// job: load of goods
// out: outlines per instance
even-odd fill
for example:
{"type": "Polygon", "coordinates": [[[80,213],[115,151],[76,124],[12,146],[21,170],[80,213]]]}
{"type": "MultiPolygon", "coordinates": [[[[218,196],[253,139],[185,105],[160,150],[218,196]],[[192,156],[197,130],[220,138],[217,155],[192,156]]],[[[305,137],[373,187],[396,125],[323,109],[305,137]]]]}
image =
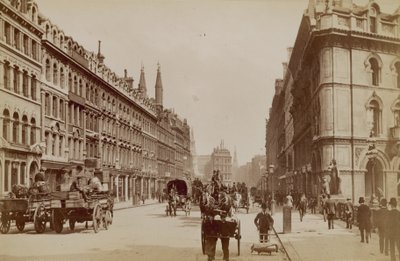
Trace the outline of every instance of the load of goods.
{"type": "Polygon", "coordinates": [[[101,227],[107,230],[112,223],[114,202],[108,191],[104,190],[100,180],[96,177],[92,177],[86,182],[87,177],[83,176],[74,176],[71,184],[62,184],[59,191],[50,191],[48,183],[46,182],[44,173],[38,173],[35,177],[35,181],[29,188],[24,185],[13,185],[8,197],[0,199],[0,211],[1,215],[0,232],[4,234],[8,233],[11,227],[11,223],[15,221],[15,225],[19,231],[23,231],[26,223],[33,223],[36,233],[43,233],[46,229],[46,224],[49,223],[51,229],[58,233],[62,232],[64,224],[68,222],[70,230],[74,232],[76,223],[86,222],[85,228],[88,228],[88,222],[92,220],[92,226],[95,233],[99,231],[101,227]]]}

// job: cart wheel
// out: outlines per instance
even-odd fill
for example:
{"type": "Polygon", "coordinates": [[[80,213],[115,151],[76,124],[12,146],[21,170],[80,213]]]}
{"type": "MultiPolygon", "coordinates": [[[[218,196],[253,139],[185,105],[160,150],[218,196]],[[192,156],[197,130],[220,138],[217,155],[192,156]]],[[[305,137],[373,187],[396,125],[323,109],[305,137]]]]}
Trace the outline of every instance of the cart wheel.
{"type": "Polygon", "coordinates": [[[204,256],[205,254],[205,236],[204,225],[204,221],[202,221],[201,228],[201,238],[202,252],[204,256]]]}
{"type": "Polygon", "coordinates": [[[100,205],[98,204],[96,204],[93,210],[93,228],[95,233],[98,233],[101,224],[102,218],[102,210],[100,205]]]}
{"type": "Polygon", "coordinates": [[[46,225],[46,216],[45,209],[43,205],[39,205],[35,210],[34,215],[34,223],[35,231],[38,233],[42,233],[45,231],[46,225]]]}
{"type": "Polygon", "coordinates": [[[61,233],[63,229],[63,220],[62,215],[60,211],[56,209],[53,209],[52,212],[52,219],[53,229],[54,229],[56,233],[61,233]]]}
{"type": "Polygon", "coordinates": [[[241,232],[241,226],[240,221],[239,219],[237,226],[237,233],[236,238],[237,240],[238,254],[236,255],[240,256],[240,248],[241,232]]]}
{"type": "Polygon", "coordinates": [[[16,225],[17,229],[21,232],[23,231],[25,227],[25,223],[24,214],[22,213],[18,213],[16,217],[16,225]]]}
{"type": "Polygon", "coordinates": [[[1,219],[0,230],[2,234],[6,234],[8,233],[10,229],[10,225],[11,221],[9,217],[9,215],[8,213],[2,212],[1,219]]]}
{"type": "Polygon", "coordinates": [[[73,219],[69,219],[69,228],[72,232],[73,230],[74,232],[75,226],[76,221],[73,219]]]}
{"type": "Polygon", "coordinates": [[[112,222],[112,215],[110,210],[107,210],[106,209],[105,214],[103,218],[103,225],[106,230],[108,230],[108,229],[112,222]]]}

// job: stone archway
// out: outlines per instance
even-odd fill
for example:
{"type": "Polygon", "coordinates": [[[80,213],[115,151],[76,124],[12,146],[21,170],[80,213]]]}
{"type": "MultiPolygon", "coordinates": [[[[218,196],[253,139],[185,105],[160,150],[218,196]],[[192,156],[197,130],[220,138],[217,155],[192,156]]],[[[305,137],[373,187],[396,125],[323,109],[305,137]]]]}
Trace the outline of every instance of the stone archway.
{"type": "Polygon", "coordinates": [[[374,160],[376,161],[368,161],[365,176],[365,196],[367,199],[370,198],[374,194],[379,197],[385,196],[384,195],[384,189],[385,191],[384,182],[384,175],[382,163],[378,160],[374,160]]]}
{"type": "Polygon", "coordinates": [[[33,161],[30,166],[29,171],[29,184],[33,183],[35,174],[38,172],[38,166],[36,162],[34,161],[33,161]]]}

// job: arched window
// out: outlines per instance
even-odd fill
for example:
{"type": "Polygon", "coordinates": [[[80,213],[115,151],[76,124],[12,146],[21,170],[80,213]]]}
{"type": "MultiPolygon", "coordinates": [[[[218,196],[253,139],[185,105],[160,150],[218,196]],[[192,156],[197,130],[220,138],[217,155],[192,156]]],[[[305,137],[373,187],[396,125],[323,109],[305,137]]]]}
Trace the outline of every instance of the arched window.
{"type": "Polygon", "coordinates": [[[5,140],[9,140],[9,136],[10,120],[10,114],[8,110],[6,108],[3,112],[3,137],[5,140]]]}
{"type": "Polygon", "coordinates": [[[78,93],[76,93],[80,96],[83,96],[83,86],[82,79],[79,79],[79,86],[78,93]]]}
{"type": "Polygon", "coordinates": [[[31,121],[30,139],[30,145],[34,145],[36,142],[36,123],[34,118],[32,118],[31,121]]]}
{"type": "Polygon", "coordinates": [[[394,65],[397,76],[397,88],[400,88],[400,62],[396,62],[395,65],[394,65]]]}
{"type": "Polygon", "coordinates": [[[47,23],[46,28],[46,38],[49,38],[50,31],[50,27],[47,23]]]}
{"type": "Polygon", "coordinates": [[[372,85],[377,86],[379,85],[380,78],[379,75],[380,70],[378,62],[375,58],[370,58],[369,60],[370,66],[372,73],[372,85]]]}
{"type": "Polygon", "coordinates": [[[34,6],[32,9],[32,14],[31,18],[33,22],[36,22],[36,9],[34,6]]]}
{"type": "Polygon", "coordinates": [[[68,90],[71,91],[72,91],[72,83],[73,85],[72,76],[70,72],[68,75],[68,90]]]}
{"type": "Polygon", "coordinates": [[[18,113],[15,112],[13,115],[13,125],[12,136],[12,140],[14,143],[18,143],[19,141],[18,134],[19,136],[19,118],[18,113]]]}
{"type": "Polygon", "coordinates": [[[22,120],[22,129],[21,142],[23,145],[27,145],[28,144],[27,140],[28,140],[27,138],[28,120],[26,115],[23,115],[22,120]]]}
{"type": "Polygon", "coordinates": [[[78,92],[78,81],[76,76],[74,76],[74,91],[73,91],[76,95],[78,92]]]}
{"type": "Polygon", "coordinates": [[[19,69],[18,67],[14,67],[13,72],[13,88],[15,93],[20,93],[19,88],[19,69]]]}
{"type": "Polygon", "coordinates": [[[65,75],[63,67],[60,67],[60,84],[61,88],[64,88],[65,86],[65,75]]]}
{"type": "Polygon", "coordinates": [[[50,81],[51,67],[49,59],[46,59],[45,64],[46,67],[45,72],[45,76],[47,81],[50,81]]]}
{"type": "Polygon", "coordinates": [[[56,96],[53,96],[52,101],[52,116],[56,118],[57,118],[58,107],[57,98],[56,96]]]}
{"type": "Polygon", "coordinates": [[[53,65],[53,84],[56,85],[58,84],[58,70],[57,65],[55,62],[53,65]]]}
{"type": "Polygon", "coordinates": [[[380,134],[381,132],[381,110],[378,101],[374,100],[371,100],[369,104],[369,108],[368,108],[371,114],[372,128],[373,134],[376,136],[380,134]]]}
{"type": "Polygon", "coordinates": [[[60,47],[63,51],[64,39],[62,35],[61,34],[59,38],[60,40],[60,47]]]}
{"type": "Polygon", "coordinates": [[[86,97],[85,97],[87,101],[91,101],[90,96],[91,98],[89,85],[87,82],[86,84],[86,97]]]}
{"type": "Polygon", "coordinates": [[[56,46],[57,42],[57,33],[55,29],[53,32],[53,42],[56,46]]]}
{"type": "Polygon", "coordinates": [[[50,95],[51,94],[47,93],[45,95],[45,115],[50,115],[50,95]]]}
{"type": "Polygon", "coordinates": [[[64,121],[65,119],[65,114],[64,101],[61,99],[60,98],[59,105],[59,118],[64,121]]]}

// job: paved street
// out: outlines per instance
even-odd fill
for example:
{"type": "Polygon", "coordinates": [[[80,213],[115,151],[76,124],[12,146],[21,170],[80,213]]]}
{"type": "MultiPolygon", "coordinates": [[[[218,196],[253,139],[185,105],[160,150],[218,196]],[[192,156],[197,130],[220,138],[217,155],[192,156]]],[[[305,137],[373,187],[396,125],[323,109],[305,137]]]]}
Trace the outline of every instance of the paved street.
{"type": "MultiPolygon", "coordinates": [[[[102,230],[96,235],[92,230],[86,230],[83,224],[77,224],[76,231],[71,233],[66,223],[61,234],[48,230],[43,234],[36,234],[32,225],[27,226],[24,233],[18,233],[14,227],[8,235],[0,235],[1,253],[0,260],[207,260],[201,253],[200,232],[200,214],[198,210],[194,209],[189,217],[184,216],[184,212],[179,212],[176,218],[166,217],[164,212],[165,204],[155,204],[133,208],[123,209],[115,212],[114,222],[108,231],[102,230]]],[[[257,241],[257,234],[253,222],[257,209],[253,209],[246,215],[244,210],[240,210],[239,216],[242,226],[241,256],[237,257],[237,240],[231,239],[230,244],[231,260],[263,260],[266,256],[251,255],[250,250],[251,244],[257,241]]],[[[274,253],[268,260],[286,260],[284,253],[280,252],[278,254],[274,253]]],[[[222,254],[220,242],[218,242],[216,260],[222,260],[222,254]]]]}

